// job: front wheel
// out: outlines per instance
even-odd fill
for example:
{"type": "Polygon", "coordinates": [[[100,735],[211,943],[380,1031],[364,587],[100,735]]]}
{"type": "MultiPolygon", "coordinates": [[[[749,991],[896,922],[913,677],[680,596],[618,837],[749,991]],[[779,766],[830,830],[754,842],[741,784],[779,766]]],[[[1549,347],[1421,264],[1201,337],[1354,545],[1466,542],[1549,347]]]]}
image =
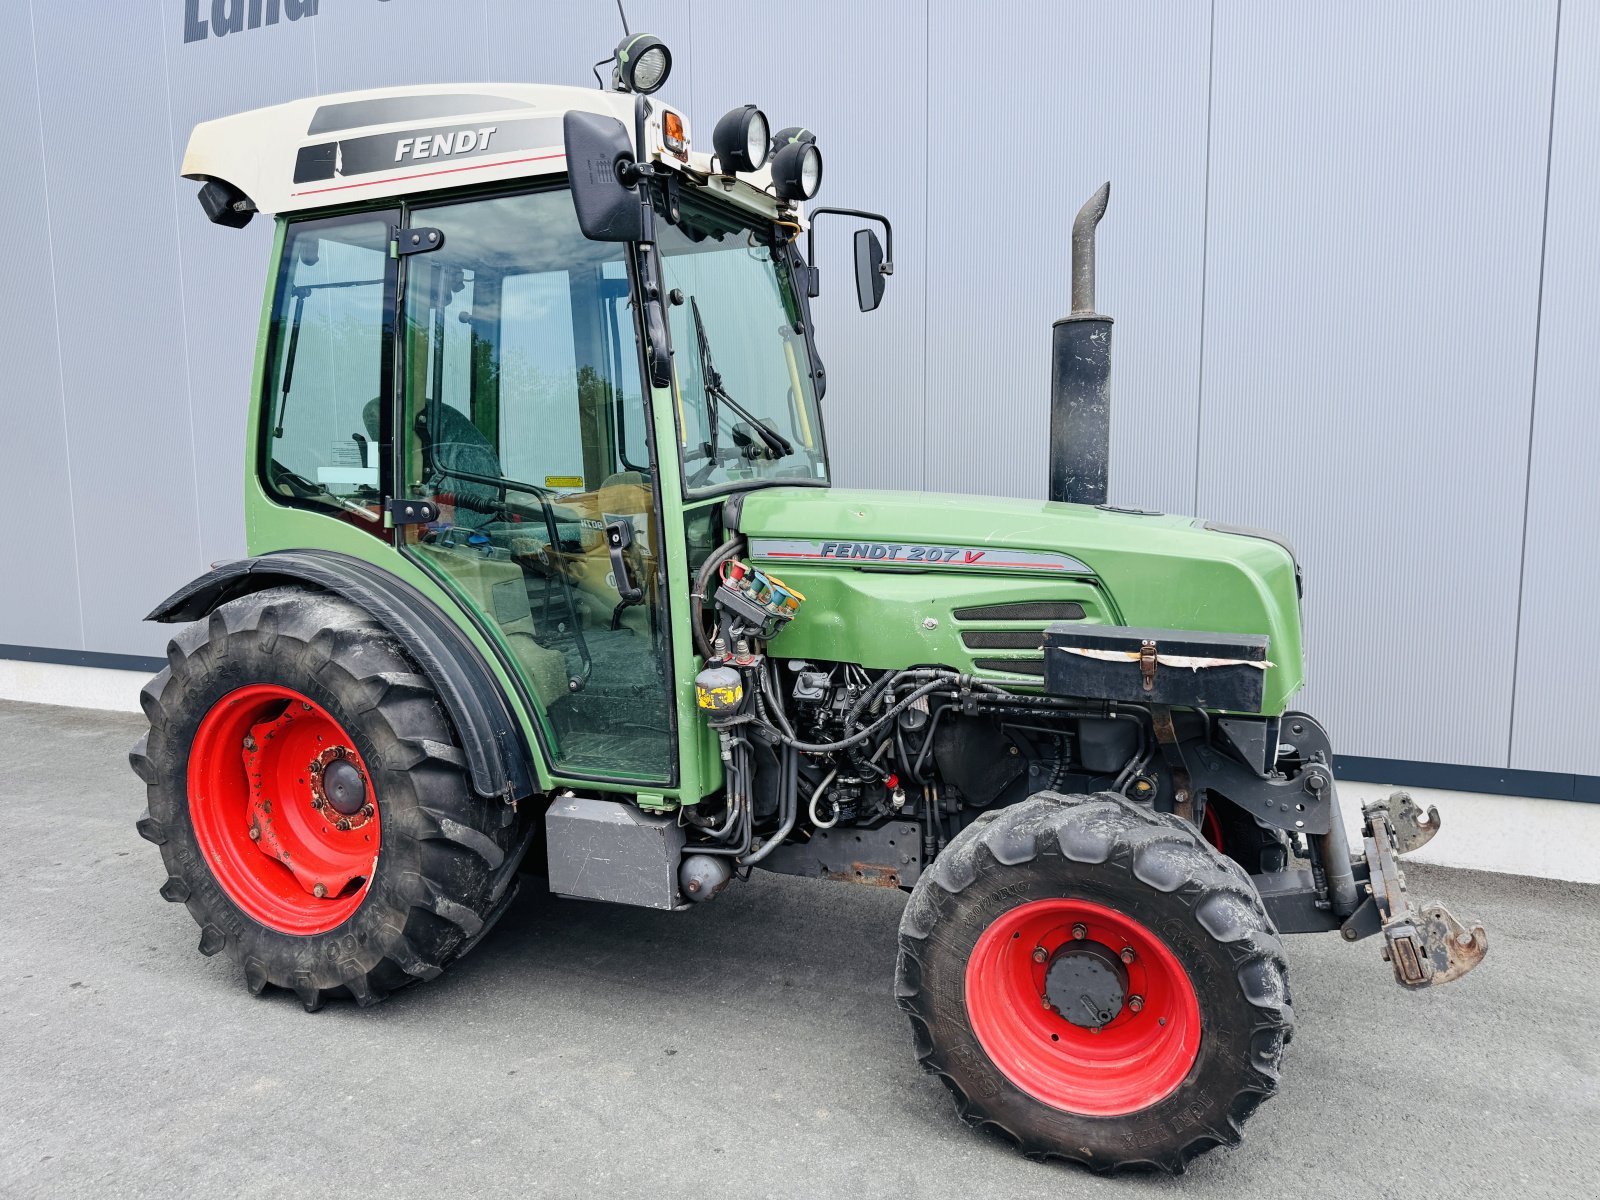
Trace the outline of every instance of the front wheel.
{"type": "Polygon", "coordinates": [[[964,1121],[1004,1133],[1031,1158],[1064,1158],[1101,1172],[1140,1166],[1178,1173],[1196,1153],[1240,1140],[1240,1125],[1276,1087],[1284,1040],[1292,1025],[1285,961],[1275,930],[1249,880],[1184,821],[1108,794],[1072,797],[1043,793],[980,820],[955,839],[917,883],[901,924],[896,996],[911,1019],[920,1061],[951,1088],[964,1121]]]}

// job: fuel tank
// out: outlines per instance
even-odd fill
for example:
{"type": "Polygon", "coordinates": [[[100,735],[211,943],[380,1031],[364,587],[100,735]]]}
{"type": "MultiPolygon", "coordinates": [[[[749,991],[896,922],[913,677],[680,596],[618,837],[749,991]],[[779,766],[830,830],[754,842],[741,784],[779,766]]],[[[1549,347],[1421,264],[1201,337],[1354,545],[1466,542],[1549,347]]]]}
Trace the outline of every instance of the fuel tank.
{"type": "Polygon", "coordinates": [[[770,646],[774,657],[853,661],[874,669],[940,664],[1024,689],[1043,684],[1042,630],[1057,621],[1266,636],[1268,662],[1261,713],[1280,713],[1304,681],[1298,568],[1290,549],[1272,535],[1212,526],[1200,519],[1071,504],[949,494],[796,487],[753,490],[732,507],[730,523],[749,540],[751,557],[807,598],[795,618],[770,646]]]}

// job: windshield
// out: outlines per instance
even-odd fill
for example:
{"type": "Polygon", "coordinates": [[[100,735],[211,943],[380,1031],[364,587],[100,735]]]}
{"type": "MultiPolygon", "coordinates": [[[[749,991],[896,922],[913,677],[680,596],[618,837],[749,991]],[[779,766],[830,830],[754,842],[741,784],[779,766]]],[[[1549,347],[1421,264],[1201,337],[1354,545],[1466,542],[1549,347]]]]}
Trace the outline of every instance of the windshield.
{"type": "Polygon", "coordinates": [[[668,305],[678,389],[678,419],[685,483],[691,495],[752,482],[828,482],[827,464],[808,361],[802,318],[785,245],[772,246],[768,226],[684,195],[677,225],[662,222],[657,231],[666,288],[675,301],[668,305]]]}

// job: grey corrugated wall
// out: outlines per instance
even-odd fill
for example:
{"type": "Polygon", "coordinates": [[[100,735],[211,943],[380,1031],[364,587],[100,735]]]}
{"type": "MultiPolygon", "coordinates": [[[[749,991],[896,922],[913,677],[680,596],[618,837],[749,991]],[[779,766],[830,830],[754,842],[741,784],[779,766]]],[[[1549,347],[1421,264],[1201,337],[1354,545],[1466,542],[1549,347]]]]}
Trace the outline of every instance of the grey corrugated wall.
{"type": "MultiPolygon", "coordinates": [[[[1597,679],[1585,648],[1600,582],[1596,320],[1600,250],[1593,200],[1600,183],[1600,8],[1591,3],[1089,3],[815,2],[797,11],[723,0],[631,0],[632,24],[663,34],[677,53],[669,96],[688,105],[704,134],[721,111],[746,100],[817,130],[827,158],[826,200],[885,210],[896,220],[897,269],[883,310],[865,319],[853,312],[842,230],[825,241],[822,325],[836,471],[844,483],[1038,496],[1044,484],[1048,323],[1065,309],[1066,224],[1082,197],[1110,177],[1114,200],[1102,230],[1101,307],[1117,317],[1113,500],[1282,528],[1297,542],[1309,576],[1310,709],[1326,716],[1343,751],[1373,756],[1593,774],[1582,696],[1597,679]]],[[[240,553],[239,445],[268,232],[263,221],[236,235],[206,225],[176,165],[196,120],[304,95],[385,84],[494,78],[583,84],[620,32],[610,0],[562,6],[507,0],[325,0],[301,20],[184,43],[184,8],[210,19],[212,0],[65,5],[23,0],[0,8],[0,140],[10,271],[0,295],[6,374],[0,460],[12,504],[0,531],[0,643],[130,654],[158,654],[165,635],[137,620],[150,603],[215,560],[240,553]]]]}

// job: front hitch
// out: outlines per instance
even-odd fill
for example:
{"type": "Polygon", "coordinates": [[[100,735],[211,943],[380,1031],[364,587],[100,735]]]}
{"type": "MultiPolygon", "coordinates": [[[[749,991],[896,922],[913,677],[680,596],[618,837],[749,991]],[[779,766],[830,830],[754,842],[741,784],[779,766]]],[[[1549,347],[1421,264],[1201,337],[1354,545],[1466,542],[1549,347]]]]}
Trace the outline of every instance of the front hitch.
{"type": "Polygon", "coordinates": [[[1468,929],[1440,904],[1418,910],[1413,904],[1397,857],[1430,841],[1439,827],[1438,809],[1421,810],[1406,792],[1396,792],[1384,801],[1374,801],[1363,806],[1363,843],[1368,872],[1367,897],[1342,926],[1343,937],[1352,941],[1379,932],[1385,937],[1384,958],[1391,963],[1398,983],[1412,990],[1438,985],[1458,979],[1482,962],[1487,950],[1486,930],[1479,924],[1468,929]]]}

